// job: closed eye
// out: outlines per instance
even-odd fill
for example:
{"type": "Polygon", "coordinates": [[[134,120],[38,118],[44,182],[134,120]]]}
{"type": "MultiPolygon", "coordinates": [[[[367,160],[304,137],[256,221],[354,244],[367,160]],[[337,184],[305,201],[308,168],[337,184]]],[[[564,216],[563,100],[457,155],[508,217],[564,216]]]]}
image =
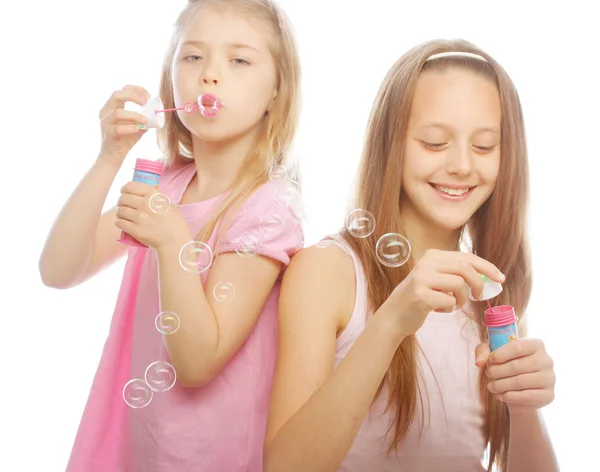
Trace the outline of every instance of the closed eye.
{"type": "Polygon", "coordinates": [[[423,141],[421,141],[422,144],[425,148],[436,151],[444,149],[442,148],[448,143],[431,143],[423,141]]]}
{"type": "Polygon", "coordinates": [[[496,146],[494,145],[492,146],[473,146],[477,151],[485,153],[487,152],[491,152],[496,146]]]}

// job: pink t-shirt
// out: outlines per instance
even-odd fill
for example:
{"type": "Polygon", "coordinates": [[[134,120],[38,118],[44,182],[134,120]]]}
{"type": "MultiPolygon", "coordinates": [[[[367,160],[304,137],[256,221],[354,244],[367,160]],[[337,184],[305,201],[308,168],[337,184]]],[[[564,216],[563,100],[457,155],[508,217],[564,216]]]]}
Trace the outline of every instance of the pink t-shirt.
{"type": "MultiPolygon", "coordinates": [[[[420,386],[425,407],[425,422],[421,421],[422,410],[418,401],[416,416],[407,436],[396,452],[386,456],[391,440],[386,435],[390,425],[391,415],[385,412],[388,390],[384,390],[372,407],[339,471],[344,472],[431,472],[435,471],[454,472],[482,472],[486,471],[481,462],[486,446],[483,434],[484,409],[479,397],[478,380],[478,370],[474,365],[474,351],[480,339],[476,324],[460,309],[450,314],[431,312],[416,336],[424,354],[419,354],[420,386]]],[[[354,310],[346,328],[339,336],[336,343],[335,368],[341,362],[368,323],[367,284],[361,264],[349,246],[340,237],[333,242],[353,258],[356,275],[356,296],[354,310]]]]}
{"type": "MultiPolygon", "coordinates": [[[[281,280],[276,283],[250,336],[226,366],[208,385],[198,388],[185,388],[177,384],[167,392],[155,393],[149,406],[134,410],[125,404],[122,394],[123,387],[131,378],[143,378],[148,365],[156,361],[169,361],[162,337],[154,323],[159,312],[158,271],[156,252],[152,249],[131,248],[111,328],[80,426],[67,471],[72,472],[182,472],[195,471],[218,472],[260,472],[262,468],[262,448],[277,346],[277,306],[281,280]]],[[[262,241],[255,253],[282,262],[284,267],[289,263],[291,256],[303,246],[303,233],[293,206],[287,206],[288,200],[278,198],[279,184],[269,181],[249,197],[226,233],[224,243],[213,253],[233,252],[240,247],[239,238],[245,234],[258,235],[262,241]]],[[[195,174],[195,165],[191,164],[169,171],[161,178],[161,189],[175,205],[179,202],[184,190],[195,174]]],[[[219,196],[202,202],[178,206],[180,211],[195,235],[225,196],[219,196]]],[[[214,249],[214,235],[207,244],[214,249]]],[[[204,282],[208,272],[199,275],[204,282]]]]}

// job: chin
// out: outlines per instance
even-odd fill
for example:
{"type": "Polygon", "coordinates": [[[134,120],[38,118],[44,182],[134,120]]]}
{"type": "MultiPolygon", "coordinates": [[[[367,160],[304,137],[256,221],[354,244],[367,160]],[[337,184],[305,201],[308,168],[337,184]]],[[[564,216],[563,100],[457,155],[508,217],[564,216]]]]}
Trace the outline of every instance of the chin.
{"type": "Polygon", "coordinates": [[[206,142],[215,143],[232,139],[234,135],[231,131],[226,129],[220,124],[216,122],[210,122],[204,118],[201,119],[208,122],[202,123],[197,122],[193,123],[184,123],[189,132],[197,139],[206,142]]]}
{"type": "Polygon", "coordinates": [[[447,215],[436,214],[434,215],[429,215],[429,220],[433,225],[441,230],[449,232],[453,232],[461,230],[464,226],[470,219],[472,215],[471,214],[465,215],[447,215]]]}

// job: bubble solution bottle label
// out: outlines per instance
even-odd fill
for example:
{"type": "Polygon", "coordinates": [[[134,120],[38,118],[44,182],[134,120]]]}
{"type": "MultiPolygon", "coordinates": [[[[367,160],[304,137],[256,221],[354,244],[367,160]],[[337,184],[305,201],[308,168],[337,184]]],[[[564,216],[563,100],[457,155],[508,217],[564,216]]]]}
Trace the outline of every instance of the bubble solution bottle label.
{"type": "MultiPolygon", "coordinates": [[[[150,185],[154,187],[158,186],[160,182],[160,179],[163,173],[163,166],[161,162],[142,159],[137,159],[133,177],[133,181],[150,185]]],[[[146,248],[147,246],[138,241],[130,235],[124,232],[121,232],[121,236],[118,242],[129,245],[139,247],[146,248]]]]}
{"type": "Polygon", "coordinates": [[[484,315],[489,337],[490,349],[493,351],[504,345],[510,341],[515,340],[519,338],[517,324],[517,317],[512,306],[505,305],[489,308],[485,310],[484,315]]]}

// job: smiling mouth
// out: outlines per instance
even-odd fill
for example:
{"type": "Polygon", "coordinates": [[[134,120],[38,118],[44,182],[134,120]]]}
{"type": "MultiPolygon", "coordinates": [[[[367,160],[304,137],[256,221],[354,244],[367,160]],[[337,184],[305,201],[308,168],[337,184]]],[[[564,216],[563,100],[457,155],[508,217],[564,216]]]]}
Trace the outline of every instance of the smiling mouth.
{"type": "Polygon", "coordinates": [[[436,190],[450,196],[459,197],[464,195],[470,192],[475,188],[474,186],[457,188],[451,187],[447,187],[437,184],[429,183],[430,186],[436,190]]]}

